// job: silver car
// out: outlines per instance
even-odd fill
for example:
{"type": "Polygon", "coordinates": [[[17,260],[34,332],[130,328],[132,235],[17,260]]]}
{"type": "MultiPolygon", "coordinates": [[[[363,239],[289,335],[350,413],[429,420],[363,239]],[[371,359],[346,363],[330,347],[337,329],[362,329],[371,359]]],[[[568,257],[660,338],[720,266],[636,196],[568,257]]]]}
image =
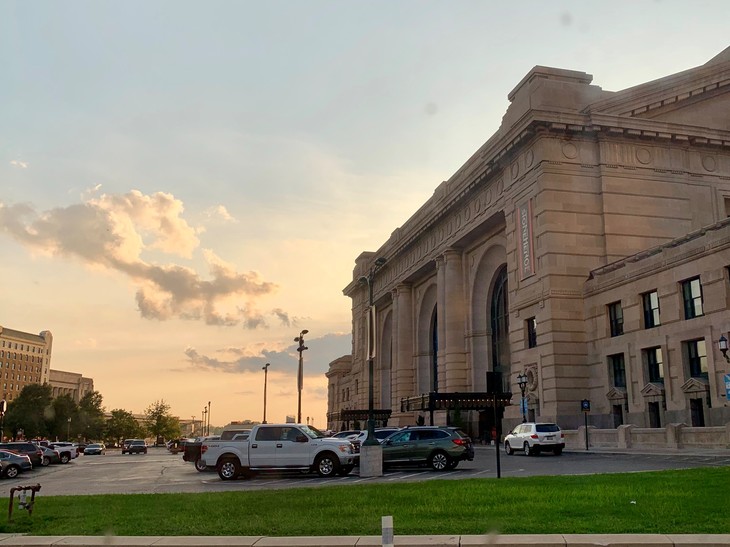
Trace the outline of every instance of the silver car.
{"type": "Polygon", "coordinates": [[[556,423],[533,423],[530,422],[517,425],[505,438],[504,443],[505,452],[510,456],[516,451],[522,451],[526,456],[537,455],[544,451],[549,451],[557,455],[561,454],[565,446],[564,434],[556,423]]]}

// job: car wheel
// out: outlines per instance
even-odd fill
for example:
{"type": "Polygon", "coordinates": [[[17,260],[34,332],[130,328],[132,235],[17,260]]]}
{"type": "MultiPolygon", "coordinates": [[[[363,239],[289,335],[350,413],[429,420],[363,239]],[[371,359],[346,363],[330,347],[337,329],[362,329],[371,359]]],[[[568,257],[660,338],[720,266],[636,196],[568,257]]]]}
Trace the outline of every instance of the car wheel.
{"type": "Polygon", "coordinates": [[[528,442],[525,442],[523,447],[523,451],[526,456],[531,456],[533,453],[532,449],[530,447],[528,442]]]}
{"type": "Polygon", "coordinates": [[[505,451],[507,455],[512,455],[514,454],[514,450],[511,446],[509,442],[506,441],[504,447],[505,451]]]}
{"type": "Polygon", "coordinates": [[[60,455],[60,462],[63,464],[67,464],[70,460],[70,455],[66,453],[60,455]]]}
{"type": "Polygon", "coordinates": [[[554,454],[554,455],[558,456],[562,454],[563,449],[561,448],[557,448],[553,450],[554,454]]]}
{"type": "Polygon", "coordinates": [[[439,451],[433,453],[429,458],[428,463],[433,470],[438,471],[443,471],[447,469],[451,459],[445,452],[439,451]]]}
{"type": "Polygon", "coordinates": [[[8,478],[12,479],[17,477],[20,472],[20,468],[14,465],[11,465],[6,468],[5,472],[5,476],[8,478]]]}
{"type": "Polygon", "coordinates": [[[207,470],[207,466],[202,458],[197,458],[194,464],[196,471],[201,472],[203,472],[207,470]]]}
{"type": "Polygon", "coordinates": [[[339,461],[335,455],[331,453],[326,452],[319,455],[315,462],[315,470],[320,477],[332,477],[336,475],[339,470],[339,461]]]}
{"type": "Polygon", "coordinates": [[[50,459],[50,458],[46,456],[43,456],[41,462],[41,466],[45,467],[51,464],[50,459]]]}
{"type": "Polygon", "coordinates": [[[341,466],[338,472],[339,476],[346,476],[350,474],[354,468],[354,465],[348,465],[344,466],[341,466]]]}
{"type": "Polygon", "coordinates": [[[221,480],[232,480],[238,477],[241,471],[240,463],[236,459],[228,458],[221,461],[221,462],[218,466],[218,473],[221,480]]]}

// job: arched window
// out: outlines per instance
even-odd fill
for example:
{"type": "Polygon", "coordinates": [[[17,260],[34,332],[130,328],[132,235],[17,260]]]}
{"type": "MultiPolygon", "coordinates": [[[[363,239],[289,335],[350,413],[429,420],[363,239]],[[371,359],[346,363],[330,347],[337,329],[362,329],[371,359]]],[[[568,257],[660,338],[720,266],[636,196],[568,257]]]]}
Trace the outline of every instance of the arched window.
{"type": "Polygon", "coordinates": [[[438,392],[438,333],[437,310],[435,306],[434,308],[431,321],[431,348],[432,358],[431,362],[432,376],[432,388],[434,392],[438,392]]]}
{"type": "Polygon", "coordinates": [[[508,307],[508,294],[507,271],[506,265],[504,265],[497,274],[493,288],[490,309],[490,313],[492,337],[492,352],[493,370],[496,372],[509,373],[510,357],[508,335],[509,328],[508,307]]]}

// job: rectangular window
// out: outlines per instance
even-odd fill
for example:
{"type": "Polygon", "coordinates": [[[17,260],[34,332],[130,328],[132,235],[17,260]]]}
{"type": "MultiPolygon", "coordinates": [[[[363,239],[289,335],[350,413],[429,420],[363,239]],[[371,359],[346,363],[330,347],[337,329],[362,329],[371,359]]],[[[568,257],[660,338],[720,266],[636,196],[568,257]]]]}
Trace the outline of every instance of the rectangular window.
{"type": "Polygon", "coordinates": [[[532,317],[526,320],[527,346],[529,348],[533,348],[537,346],[536,317],[532,317]]]}
{"type": "Polygon", "coordinates": [[[701,316],[703,315],[702,289],[699,276],[682,282],[682,290],[684,306],[685,319],[689,319],[701,316]]]}
{"type": "Polygon", "coordinates": [[[690,377],[708,379],[708,372],[706,348],[706,344],[704,339],[699,339],[685,342],[690,377]]]}
{"type": "Polygon", "coordinates": [[[661,347],[656,347],[643,350],[645,357],[647,369],[647,374],[649,382],[658,383],[663,383],[664,379],[663,362],[661,347]]]}
{"type": "Polygon", "coordinates": [[[642,294],[644,322],[644,328],[647,329],[655,327],[660,325],[659,308],[658,294],[656,290],[642,294]]]}
{"type": "Polygon", "coordinates": [[[613,387],[626,388],[626,377],[624,355],[625,354],[621,353],[620,354],[610,355],[608,357],[610,370],[612,375],[613,383],[613,387]]]}
{"type": "Polygon", "coordinates": [[[618,336],[623,334],[623,314],[621,304],[620,302],[616,302],[608,305],[610,328],[610,333],[612,337],[618,336]]]}

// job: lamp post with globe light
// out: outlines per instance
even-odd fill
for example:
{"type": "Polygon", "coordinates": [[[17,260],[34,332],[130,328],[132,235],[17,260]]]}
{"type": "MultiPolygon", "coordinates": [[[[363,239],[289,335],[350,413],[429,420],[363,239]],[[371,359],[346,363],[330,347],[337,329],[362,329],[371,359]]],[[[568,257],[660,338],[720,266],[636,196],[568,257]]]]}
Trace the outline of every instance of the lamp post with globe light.
{"type": "Polygon", "coordinates": [[[262,423],[265,424],[267,423],[266,418],[267,393],[267,377],[268,369],[271,363],[266,363],[262,368],[264,371],[264,381],[263,404],[263,418],[262,423]]]}
{"type": "Polygon", "coordinates": [[[527,385],[528,379],[526,374],[520,373],[517,377],[517,382],[521,392],[521,404],[520,404],[522,416],[522,422],[524,423],[527,421],[526,416],[526,409],[525,392],[527,385]]]}

